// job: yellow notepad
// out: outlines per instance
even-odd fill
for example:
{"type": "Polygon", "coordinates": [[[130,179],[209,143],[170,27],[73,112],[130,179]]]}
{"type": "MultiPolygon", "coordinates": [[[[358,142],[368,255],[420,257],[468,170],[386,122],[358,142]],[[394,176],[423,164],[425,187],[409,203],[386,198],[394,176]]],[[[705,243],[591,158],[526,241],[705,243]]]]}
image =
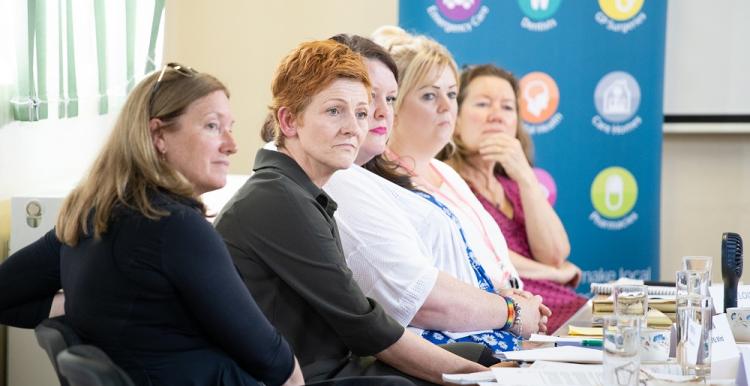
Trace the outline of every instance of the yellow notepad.
{"type": "Polygon", "coordinates": [[[568,335],[573,336],[587,336],[602,337],[603,334],[602,327],[582,327],[570,325],[568,327],[568,335]]]}

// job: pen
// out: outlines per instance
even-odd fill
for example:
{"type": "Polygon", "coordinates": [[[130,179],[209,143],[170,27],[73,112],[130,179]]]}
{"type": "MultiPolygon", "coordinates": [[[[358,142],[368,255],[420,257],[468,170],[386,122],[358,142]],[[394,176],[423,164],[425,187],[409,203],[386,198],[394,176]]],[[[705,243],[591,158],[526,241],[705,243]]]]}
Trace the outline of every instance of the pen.
{"type": "Polygon", "coordinates": [[[602,340],[582,340],[581,345],[587,347],[601,347],[604,345],[603,344],[602,340]]]}

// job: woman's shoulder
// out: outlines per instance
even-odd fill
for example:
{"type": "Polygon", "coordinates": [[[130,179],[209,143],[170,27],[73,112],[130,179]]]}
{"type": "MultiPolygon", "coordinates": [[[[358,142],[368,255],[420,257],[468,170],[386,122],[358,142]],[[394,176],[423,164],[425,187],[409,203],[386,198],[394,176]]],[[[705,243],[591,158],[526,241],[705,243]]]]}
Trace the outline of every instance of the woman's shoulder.
{"type": "Polygon", "coordinates": [[[448,164],[436,159],[431,160],[431,164],[439,173],[444,180],[445,183],[441,186],[441,191],[445,190],[446,186],[445,182],[450,186],[450,190],[455,190],[455,193],[467,197],[474,197],[474,194],[469,186],[459,173],[448,164]]]}

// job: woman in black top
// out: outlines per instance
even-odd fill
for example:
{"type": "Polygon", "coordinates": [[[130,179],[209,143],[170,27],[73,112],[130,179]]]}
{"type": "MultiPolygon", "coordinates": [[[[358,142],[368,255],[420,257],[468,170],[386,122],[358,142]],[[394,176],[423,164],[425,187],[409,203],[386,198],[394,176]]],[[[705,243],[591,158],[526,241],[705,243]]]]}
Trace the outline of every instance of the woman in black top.
{"type": "Polygon", "coordinates": [[[224,186],[230,155],[237,151],[231,132],[233,122],[225,86],[214,77],[172,63],[143,80],[131,93],[106,144],[85,180],[65,200],[56,228],[0,265],[0,323],[31,328],[48,316],[57,292],[63,288],[65,317],[84,342],[101,347],[138,385],[198,385],[303,384],[302,374],[287,342],[264,317],[234,268],[224,243],[205,219],[205,208],[199,198],[200,194],[224,186]]]}
{"type": "Polygon", "coordinates": [[[367,131],[371,89],[368,71],[361,57],[346,46],[331,40],[304,42],[282,60],[277,68],[272,85],[273,132],[278,151],[262,149],[258,151],[254,166],[255,173],[224,207],[215,224],[259,306],[286,337],[297,353],[306,378],[316,380],[365,375],[409,375],[415,384],[442,383],[442,374],[487,371],[486,367],[453,354],[407,331],[388,315],[377,302],[365,296],[353,278],[344,256],[334,215],[337,205],[321,188],[335,171],[351,167],[367,131]],[[374,362],[367,355],[379,359],[374,362]]]}

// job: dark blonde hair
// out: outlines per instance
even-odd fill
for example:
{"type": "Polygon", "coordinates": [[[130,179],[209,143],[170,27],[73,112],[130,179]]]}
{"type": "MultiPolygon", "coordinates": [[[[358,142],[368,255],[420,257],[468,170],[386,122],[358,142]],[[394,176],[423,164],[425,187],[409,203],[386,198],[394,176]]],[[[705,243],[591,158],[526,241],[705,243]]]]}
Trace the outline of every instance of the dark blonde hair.
{"type": "Polygon", "coordinates": [[[312,97],[337,79],[349,79],[362,82],[370,96],[370,82],[367,69],[362,60],[361,56],[355,53],[347,46],[332,40],[321,40],[302,43],[282,60],[276,70],[272,83],[272,102],[269,108],[274,118],[274,136],[277,147],[283,146],[284,138],[280,130],[280,123],[278,119],[278,111],[283,107],[288,108],[292,116],[301,119],[301,114],[309,104],[312,97]]]}
{"type": "MultiPolygon", "coordinates": [[[[405,96],[425,82],[428,77],[437,76],[435,71],[444,67],[450,68],[458,82],[458,70],[452,55],[444,46],[432,39],[425,36],[409,34],[399,27],[391,26],[384,26],[373,32],[373,40],[385,48],[393,58],[398,68],[399,96],[405,96]]],[[[397,115],[405,98],[398,97],[394,109],[397,115]]]]}
{"type": "MultiPolygon", "coordinates": [[[[466,98],[472,82],[477,78],[485,76],[496,77],[506,80],[511,86],[516,98],[515,107],[517,117],[516,130],[516,137],[520,142],[525,155],[530,164],[533,164],[533,143],[529,135],[525,130],[523,126],[523,121],[520,115],[519,104],[519,95],[520,89],[518,81],[510,72],[491,64],[484,64],[466,68],[461,74],[459,91],[457,99],[460,116],[463,102],[466,98]]],[[[473,155],[461,140],[457,129],[453,135],[453,141],[440,151],[437,158],[450,164],[460,172],[467,164],[468,157],[473,155]]],[[[496,174],[507,176],[500,163],[496,163],[494,170],[496,174]]]]}
{"type": "Polygon", "coordinates": [[[157,219],[169,213],[152,205],[150,195],[153,191],[160,190],[177,197],[195,201],[205,215],[205,208],[194,191],[192,183],[160,157],[153,142],[149,121],[153,118],[158,118],[164,122],[160,130],[179,130],[175,124],[177,119],[191,103],[216,91],[223,91],[229,97],[228,89],[214,76],[192,71],[186,74],[167,67],[158,88],[154,92],[159,72],[152,73],[138,84],[129,95],[106,142],[85,178],[65,199],[56,223],[56,233],[61,242],[74,247],[81,237],[90,235],[92,228],[94,237],[99,237],[107,231],[113,209],[120,205],[134,209],[150,219],[157,219]]]}
{"type": "MultiPolygon", "coordinates": [[[[331,39],[346,45],[355,52],[361,55],[366,59],[378,61],[387,67],[391,72],[396,80],[398,80],[398,69],[396,64],[388,52],[382,47],[371,40],[361,36],[355,35],[339,34],[332,37],[331,39]]],[[[382,154],[377,154],[362,165],[363,168],[407,189],[414,189],[414,185],[408,175],[400,172],[398,164],[385,158],[382,154]]]]}

